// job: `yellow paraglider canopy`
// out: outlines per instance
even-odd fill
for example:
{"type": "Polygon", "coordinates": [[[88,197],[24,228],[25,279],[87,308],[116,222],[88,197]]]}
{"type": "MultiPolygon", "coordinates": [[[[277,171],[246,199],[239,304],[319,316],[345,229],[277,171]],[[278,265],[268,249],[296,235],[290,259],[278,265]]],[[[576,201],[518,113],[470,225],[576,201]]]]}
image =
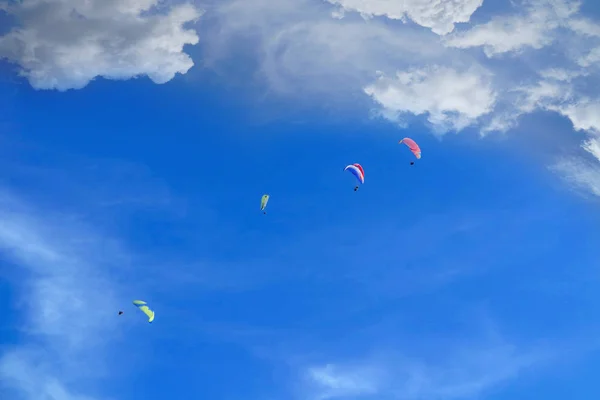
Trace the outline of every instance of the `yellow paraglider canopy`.
{"type": "Polygon", "coordinates": [[[145,314],[149,317],[148,322],[151,323],[154,319],[155,315],[154,311],[150,310],[148,307],[146,302],[139,300],[134,300],[133,303],[136,306],[145,314]]]}

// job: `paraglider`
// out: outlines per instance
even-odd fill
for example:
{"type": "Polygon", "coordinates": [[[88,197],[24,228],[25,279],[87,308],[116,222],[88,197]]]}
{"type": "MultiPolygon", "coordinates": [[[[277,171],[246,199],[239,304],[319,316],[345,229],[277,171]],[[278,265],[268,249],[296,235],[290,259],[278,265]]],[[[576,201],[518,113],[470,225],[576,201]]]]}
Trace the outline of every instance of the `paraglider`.
{"type": "MultiPolygon", "coordinates": [[[[420,148],[416,142],[412,139],[407,137],[397,142],[400,144],[405,144],[415,156],[418,159],[422,158],[421,157],[421,152],[420,148]]],[[[410,161],[410,165],[414,165],[414,161],[410,161]]]]}
{"type": "Polygon", "coordinates": [[[134,300],[133,303],[136,306],[145,314],[148,316],[148,322],[151,323],[154,319],[155,315],[154,311],[153,311],[149,309],[146,302],[139,300],[134,300]]]}
{"type": "Polygon", "coordinates": [[[261,203],[260,210],[263,211],[263,214],[266,214],[266,212],[265,210],[269,199],[269,195],[268,194],[264,194],[261,199],[261,203]]]}
{"type": "MultiPolygon", "coordinates": [[[[363,167],[360,164],[356,163],[352,164],[345,167],[344,171],[348,170],[349,171],[358,179],[361,184],[364,184],[364,180],[365,176],[363,167]]],[[[358,190],[359,186],[354,187],[354,191],[358,190]]]]}

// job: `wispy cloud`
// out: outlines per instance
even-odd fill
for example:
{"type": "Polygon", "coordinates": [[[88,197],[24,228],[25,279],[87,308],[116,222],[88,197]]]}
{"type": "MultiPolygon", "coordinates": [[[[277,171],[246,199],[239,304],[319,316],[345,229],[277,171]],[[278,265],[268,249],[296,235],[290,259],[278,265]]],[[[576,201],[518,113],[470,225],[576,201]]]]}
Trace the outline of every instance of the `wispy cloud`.
{"type": "Polygon", "coordinates": [[[521,9],[510,15],[493,17],[489,22],[475,26],[467,31],[453,34],[446,38],[445,43],[450,46],[462,48],[477,47],[482,47],[489,58],[505,53],[522,51],[526,48],[540,49],[553,43],[556,38],[556,30],[568,25],[569,18],[579,10],[580,3],[575,1],[549,0],[532,0],[521,2],[521,9]]]}
{"type": "Polygon", "coordinates": [[[174,210],[185,213],[184,203],[172,193],[167,184],[161,179],[153,175],[152,171],[146,166],[122,160],[94,158],[57,151],[52,152],[26,147],[25,151],[29,154],[34,154],[40,158],[35,164],[25,164],[18,161],[21,153],[15,149],[14,143],[6,143],[2,153],[6,156],[0,161],[4,174],[31,183],[31,196],[68,207],[75,207],[80,203],[96,210],[135,210],[149,209],[174,210]],[[65,193],[59,200],[52,196],[44,195],[49,192],[65,193]]]}
{"type": "Polygon", "coordinates": [[[597,162],[591,161],[581,158],[574,157],[564,159],[551,166],[550,169],[558,173],[562,176],[576,189],[582,191],[584,193],[589,192],[596,196],[600,196],[600,164],[597,162]]]}
{"type": "Polygon", "coordinates": [[[327,365],[309,367],[306,372],[307,378],[311,381],[319,388],[316,392],[315,398],[321,400],[342,397],[354,397],[366,395],[374,395],[378,394],[381,383],[381,375],[385,373],[370,366],[358,365],[360,366],[325,364],[327,365]]]}
{"type": "Polygon", "coordinates": [[[0,365],[0,375],[7,386],[17,389],[17,398],[33,399],[48,398],[55,400],[91,400],[94,398],[78,394],[68,389],[54,369],[48,365],[46,357],[42,354],[40,350],[26,350],[20,350],[9,353],[2,358],[0,365]]]}
{"type": "Polygon", "coordinates": [[[415,354],[415,350],[401,345],[386,351],[380,349],[372,355],[362,359],[336,361],[305,367],[303,375],[305,384],[301,392],[301,398],[318,399],[387,398],[401,400],[419,400],[462,399],[473,398],[519,376],[528,369],[542,366],[552,358],[554,352],[543,348],[516,346],[498,336],[493,340],[476,339],[468,344],[459,340],[444,341],[444,347],[435,354],[415,354]]]}
{"type": "Polygon", "coordinates": [[[0,193],[0,245],[2,257],[10,267],[4,266],[8,276],[18,289],[21,326],[19,343],[14,347],[5,349],[0,362],[0,375],[5,391],[10,389],[27,399],[52,398],[59,400],[88,399],[78,394],[89,380],[106,373],[105,364],[109,344],[118,334],[110,320],[114,317],[119,301],[119,286],[115,263],[122,263],[126,253],[116,242],[91,229],[73,215],[54,213],[49,210],[26,204],[16,196],[3,189],[0,193]]]}

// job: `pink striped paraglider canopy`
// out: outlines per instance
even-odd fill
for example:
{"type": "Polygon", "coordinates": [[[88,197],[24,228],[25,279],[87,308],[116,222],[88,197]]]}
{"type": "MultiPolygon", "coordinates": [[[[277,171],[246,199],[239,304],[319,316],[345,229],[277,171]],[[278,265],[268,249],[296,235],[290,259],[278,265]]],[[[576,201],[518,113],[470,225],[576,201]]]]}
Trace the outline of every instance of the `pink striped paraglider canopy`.
{"type": "Polygon", "coordinates": [[[416,142],[412,139],[407,137],[399,141],[399,144],[405,144],[411,151],[415,156],[418,159],[422,158],[421,157],[421,152],[420,148],[416,142]]]}

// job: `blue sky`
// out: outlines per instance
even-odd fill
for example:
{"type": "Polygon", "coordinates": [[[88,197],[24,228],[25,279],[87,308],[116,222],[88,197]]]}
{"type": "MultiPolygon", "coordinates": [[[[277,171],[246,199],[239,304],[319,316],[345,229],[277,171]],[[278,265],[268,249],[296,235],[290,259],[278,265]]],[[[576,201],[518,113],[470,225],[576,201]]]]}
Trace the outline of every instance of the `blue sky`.
{"type": "Polygon", "coordinates": [[[15,400],[243,399],[266,400],[429,400],[484,399],[596,400],[600,325],[597,264],[600,239],[600,98],[597,93],[600,55],[600,10],[594,3],[563,0],[497,1],[423,0],[403,3],[378,0],[235,0],[198,2],[26,0],[0,6],[0,216],[0,398],[15,400]],[[342,168],[357,161],[366,169],[365,185],[354,193],[355,179],[342,168]],[[424,156],[411,167],[412,154],[397,141],[408,135],[419,142],[424,156]],[[151,325],[130,301],[144,298],[157,313],[151,325]],[[258,210],[262,193],[271,194],[267,216],[258,210]]]}

